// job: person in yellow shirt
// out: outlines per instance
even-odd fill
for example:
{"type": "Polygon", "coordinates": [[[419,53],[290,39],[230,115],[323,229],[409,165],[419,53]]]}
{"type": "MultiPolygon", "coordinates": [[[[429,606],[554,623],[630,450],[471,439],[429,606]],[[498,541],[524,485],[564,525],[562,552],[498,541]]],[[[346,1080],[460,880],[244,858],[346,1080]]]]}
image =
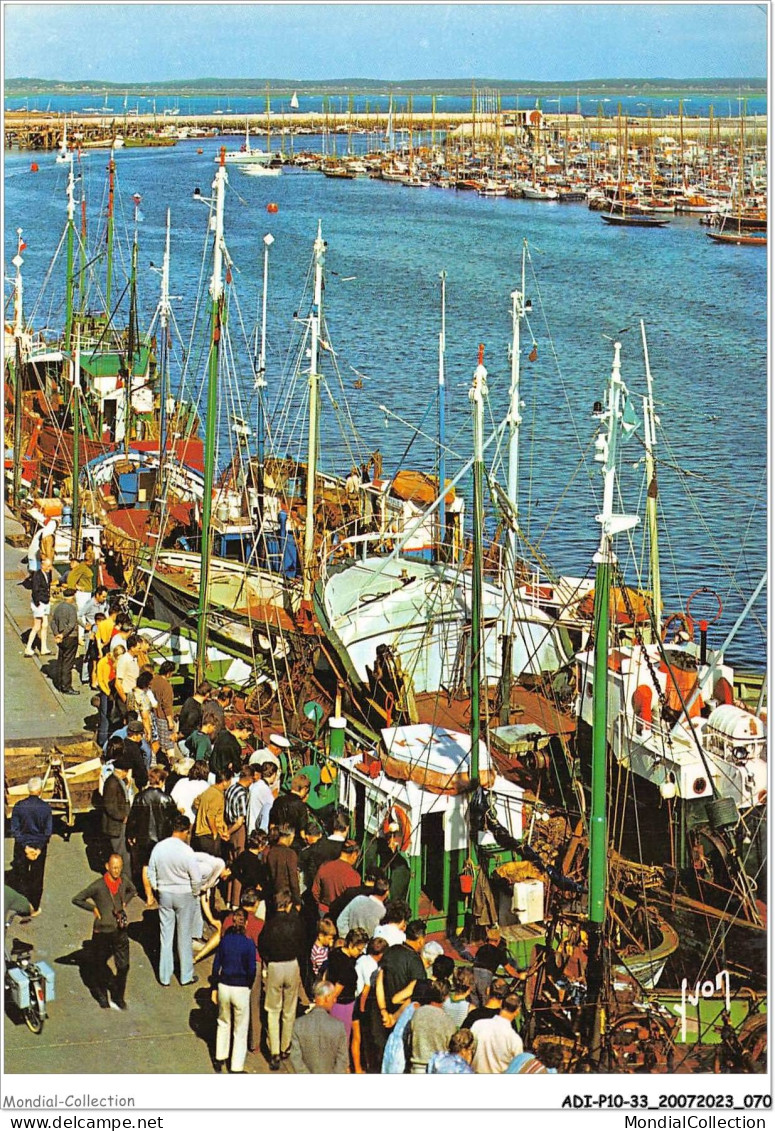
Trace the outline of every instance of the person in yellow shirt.
{"type": "Polygon", "coordinates": [[[96,742],[102,747],[107,741],[109,733],[111,708],[114,692],[113,682],[116,674],[116,659],[127,650],[120,644],[113,653],[109,651],[97,661],[95,672],[96,683],[99,690],[99,721],[96,742]]]}

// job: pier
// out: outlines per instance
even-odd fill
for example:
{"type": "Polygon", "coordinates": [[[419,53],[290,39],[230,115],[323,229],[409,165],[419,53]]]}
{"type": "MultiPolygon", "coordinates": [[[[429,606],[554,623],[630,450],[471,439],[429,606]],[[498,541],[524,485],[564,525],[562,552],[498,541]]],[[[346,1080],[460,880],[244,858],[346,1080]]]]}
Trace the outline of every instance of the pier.
{"type": "MultiPolygon", "coordinates": [[[[385,134],[390,127],[394,133],[408,132],[438,135],[438,139],[464,137],[504,143],[527,130],[537,130],[544,138],[563,137],[582,143],[616,141],[625,118],[566,114],[545,114],[538,110],[511,110],[494,114],[448,113],[411,113],[404,109],[389,116],[383,113],[332,113],[221,115],[56,114],[9,111],[5,114],[4,141],[5,149],[52,150],[59,144],[66,119],[69,139],[82,148],[104,146],[120,135],[125,145],[171,145],[182,137],[243,133],[247,123],[252,133],[273,139],[291,136],[330,134],[385,134]]],[[[739,137],[739,117],[710,119],[673,116],[658,118],[627,118],[632,145],[647,145],[649,134],[673,137],[676,142],[707,141],[712,126],[715,140],[727,144],[739,137]]],[[[767,117],[750,115],[744,118],[745,131],[753,148],[766,146],[767,117]]]]}

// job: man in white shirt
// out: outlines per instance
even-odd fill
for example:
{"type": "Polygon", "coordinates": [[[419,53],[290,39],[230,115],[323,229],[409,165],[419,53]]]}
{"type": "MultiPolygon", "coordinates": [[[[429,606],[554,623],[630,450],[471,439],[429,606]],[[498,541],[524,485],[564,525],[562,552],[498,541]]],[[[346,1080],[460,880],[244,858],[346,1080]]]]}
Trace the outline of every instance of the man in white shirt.
{"type": "Polygon", "coordinates": [[[385,914],[383,919],[373,932],[373,937],[385,939],[390,946],[399,945],[403,943],[406,937],[405,932],[407,922],[411,913],[409,905],[404,900],[389,900],[385,906],[385,914]]]}
{"type": "Polygon", "coordinates": [[[246,825],[247,835],[258,830],[268,831],[270,813],[276,797],[271,789],[277,778],[277,767],[271,762],[267,762],[261,764],[251,763],[255,779],[248,789],[248,809],[246,825]]]}
{"type": "Polygon", "coordinates": [[[182,814],[177,814],[172,821],[172,834],[153,847],[148,866],[148,878],[151,886],[158,895],[160,926],[160,946],[159,981],[164,986],[170,986],[174,967],[173,939],[177,931],[180,985],[187,985],[199,981],[193,970],[193,949],[192,945],[202,874],[195,854],[188,843],[192,823],[182,814]]]}
{"type": "Polygon", "coordinates": [[[116,666],[115,687],[120,706],[124,715],[128,708],[128,697],[135,688],[140,671],[138,656],[141,646],[141,639],[138,635],[133,633],[126,640],[127,651],[117,659],[116,666]]]}
{"type": "Polygon", "coordinates": [[[208,775],[208,767],[206,762],[195,763],[192,759],[184,759],[175,766],[176,771],[184,775],[175,783],[170,795],[177,808],[188,817],[192,825],[195,819],[193,804],[194,799],[209,788],[208,775]]]}
{"type": "Polygon", "coordinates": [[[474,1072],[482,1074],[500,1074],[505,1072],[514,1058],[523,1052],[523,1042],[513,1028],[513,1024],[519,1012],[519,997],[510,993],[504,1000],[499,1014],[494,1017],[477,1021],[470,1027],[476,1041],[473,1062],[474,1072]]]}

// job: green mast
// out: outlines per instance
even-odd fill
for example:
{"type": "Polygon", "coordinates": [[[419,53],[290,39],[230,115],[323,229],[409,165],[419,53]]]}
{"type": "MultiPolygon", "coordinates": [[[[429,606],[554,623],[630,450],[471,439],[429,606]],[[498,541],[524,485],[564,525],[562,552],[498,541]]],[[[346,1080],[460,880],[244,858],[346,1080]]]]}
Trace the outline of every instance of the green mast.
{"type": "Polygon", "coordinates": [[[322,237],[322,226],[319,220],[318,231],[313,247],[314,265],[315,269],[313,305],[310,320],[309,424],[308,429],[308,460],[307,467],[303,575],[303,601],[311,602],[314,580],[314,506],[318,435],[320,367],[319,360],[320,336],[322,324],[323,273],[325,257],[325,243],[322,237]]]}
{"type": "Polygon", "coordinates": [[[220,160],[213,184],[215,210],[213,220],[213,268],[209,290],[211,301],[211,335],[208,366],[207,410],[205,444],[205,470],[201,528],[201,562],[197,625],[196,683],[205,679],[206,663],[207,617],[211,538],[210,525],[214,479],[218,397],[218,377],[221,340],[224,290],[223,277],[224,244],[223,223],[225,188],[228,181],[225,164],[225,148],[221,147],[220,160]]]}
{"type": "Polygon", "coordinates": [[[72,411],[73,433],[72,495],[72,534],[71,557],[75,558],[79,556],[78,552],[80,531],[80,500],[79,491],[80,457],[81,409],[80,330],[79,326],[76,335],[75,354],[72,360],[73,400],[72,411]]]}
{"type": "Polygon", "coordinates": [[[604,487],[602,512],[596,517],[601,525],[600,545],[594,559],[596,566],[594,611],[593,615],[594,655],[591,801],[589,821],[589,861],[588,865],[589,907],[589,949],[587,983],[590,1003],[594,1009],[590,1046],[594,1055],[599,1051],[599,1040],[604,1024],[601,1005],[605,955],[603,935],[606,907],[608,839],[607,834],[607,714],[609,594],[612,570],[616,563],[613,547],[613,536],[626,531],[638,524],[638,517],[614,513],[614,493],[623,397],[627,395],[620,374],[620,343],[615,341],[613,363],[605,410],[600,414],[601,430],[596,442],[595,460],[602,464],[604,487]]]}

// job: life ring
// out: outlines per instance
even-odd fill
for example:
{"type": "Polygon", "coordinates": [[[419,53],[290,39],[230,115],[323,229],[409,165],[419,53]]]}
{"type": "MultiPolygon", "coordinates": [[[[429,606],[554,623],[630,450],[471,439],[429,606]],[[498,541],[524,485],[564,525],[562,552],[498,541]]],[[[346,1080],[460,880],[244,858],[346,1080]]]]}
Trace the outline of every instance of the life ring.
{"type": "Polygon", "coordinates": [[[405,810],[398,805],[394,805],[389,810],[382,824],[382,832],[385,836],[398,834],[401,838],[400,851],[406,852],[410,846],[412,829],[409,816],[405,810]]]}
{"type": "Polygon", "coordinates": [[[700,595],[709,594],[715,597],[718,606],[716,616],[712,618],[704,617],[696,619],[705,620],[707,624],[714,624],[721,618],[723,611],[723,603],[718,593],[714,590],[706,586],[704,586],[695,590],[689,597],[686,602],[686,614],[691,620],[690,609],[691,602],[700,595]]]}
{"type": "Polygon", "coordinates": [[[670,627],[673,622],[677,622],[683,625],[685,631],[692,641],[694,637],[695,626],[693,618],[687,613],[681,612],[677,612],[669,615],[663,626],[662,633],[662,641],[665,642],[668,636],[670,627]]]}

